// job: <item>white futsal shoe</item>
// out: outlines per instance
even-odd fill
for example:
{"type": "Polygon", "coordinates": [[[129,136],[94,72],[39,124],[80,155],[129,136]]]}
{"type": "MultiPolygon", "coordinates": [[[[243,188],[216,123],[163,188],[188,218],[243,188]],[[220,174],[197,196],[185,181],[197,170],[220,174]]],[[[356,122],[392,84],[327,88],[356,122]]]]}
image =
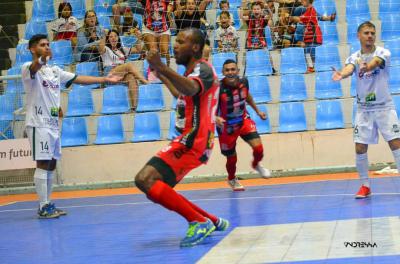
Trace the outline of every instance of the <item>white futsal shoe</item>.
{"type": "Polygon", "coordinates": [[[243,185],[241,185],[238,179],[238,178],[235,177],[234,179],[230,180],[228,180],[228,184],[229,184],[233,191],[244,191],[245,189],[243,185]]]}
{"type": "Polygon", "coordinates": [[[258,164],[254,169],[257,171],[262,178],[269,178],[271,177],[271,173],[269,169],[264,168],[262,165],[258,164]]]}

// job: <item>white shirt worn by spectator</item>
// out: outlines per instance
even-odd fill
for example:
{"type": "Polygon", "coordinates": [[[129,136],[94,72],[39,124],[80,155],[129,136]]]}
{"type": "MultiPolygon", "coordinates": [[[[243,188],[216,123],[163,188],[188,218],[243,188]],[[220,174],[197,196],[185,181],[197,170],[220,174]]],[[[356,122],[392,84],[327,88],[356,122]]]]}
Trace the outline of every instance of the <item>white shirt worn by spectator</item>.
{"type": "Polygon", "coordinates": [[[51,30],[56,33],[69,32],[77,32],[78,28],[81,26],[79,22],[75,17],[72,16],[66,19],[61,17],[53,21],[51,25],[51,30]]]}
{"type": "Polygon", "coordinates": [[[113,67],[124,64],[126,60],[126,59],[130,53],[130,48],[126,47],[122,47],[122,50],[123,48],[125,54],[124,54],[119,50],[114,51],[109,48],[106,45],[104,54],[101,55],[104,67],[113,67]]]}
{"type": "Polygon", "coordinates": [[[358,109],[365,111],[371,111],[381,109],[394,109],[394,104],[390,92],[388,83],[389,79],[389,71],[391,54],[389,50],[377,46],[374,52],[367,54],[362,54],[360,50],[354,53],[346,60],[346,64],[352,64],[355,66],[355,70],[354,74],[356,75],[357,83],[357,97],[358,109]],[[359,74],[359,70],[361,62],[369,63],[374,57],[378,57],[382,59],[383,63],[381,66],[374,69],[361,75],[359,74]]]}
{"type": "Polygon", "coordinates": [[[217,41],[221,41],[222,43],[222,51],[225,52],[234,51],[237,47],[239,37],[237,32],[235,28],[232,26],[230,26],[226,28],[219,27],[215,32],[215,40],[217,41]],[[232,46],[234,41],[236,41],[236,47],[232,46]]]}
{"type": "Polygon", "coordinates": [[[76,77],[76,75],[72,73],[64,71],[57,66],[43,65],[39,71],[32,75],[29,68],[32,62],[27,62],[22,67],[22,78],[24,87],[26,94],[26,119],[25,124],[26,126],[43,128],[59,129],[58,117],[60,106],[60,93],[61,85],[65,85],[68,87],[76,77]]]}

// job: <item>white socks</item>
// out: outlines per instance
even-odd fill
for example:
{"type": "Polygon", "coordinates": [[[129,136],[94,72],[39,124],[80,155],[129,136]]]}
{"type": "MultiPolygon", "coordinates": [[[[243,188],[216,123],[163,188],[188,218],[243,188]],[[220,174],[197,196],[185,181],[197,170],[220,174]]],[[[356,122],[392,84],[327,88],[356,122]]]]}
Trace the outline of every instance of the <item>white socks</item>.
{"type": "Polygon", "coordinates": [[[369,166],[368,161],[368,154],[366,153],[362,154],[356,154],[356,167],[359,174],[360,178],[362,181],[364,186],[369,187],[368,170],[369,166]]]}
{"type": "Polygon", "coordinates": [[[54,174],[54,170],[52,171],[47,171],[47,195],[49,200],[51,199],[52,187],[52,182],[54,174]]]}
{"type": "Polygon", "coordinates": [[[305,57],[307,65],[307,67],[314,67],[313,62],[311,56],[311,54],[309,53],[305,53],[305,57]]]}
{"type": "Polygon", "coordinates": [[[47,171],[36,167],[34,175],[34,180],[36,192],[39,198],[40,208],[40,209],[49,202],[48,189],[48,185],[47,181],[48,177],[47,171]]]}
{"type": "Polygon", "coordinates": [[[399,149],[392,151],[397,168],[399,171],[400,173],[400,149],[399,149]]]}

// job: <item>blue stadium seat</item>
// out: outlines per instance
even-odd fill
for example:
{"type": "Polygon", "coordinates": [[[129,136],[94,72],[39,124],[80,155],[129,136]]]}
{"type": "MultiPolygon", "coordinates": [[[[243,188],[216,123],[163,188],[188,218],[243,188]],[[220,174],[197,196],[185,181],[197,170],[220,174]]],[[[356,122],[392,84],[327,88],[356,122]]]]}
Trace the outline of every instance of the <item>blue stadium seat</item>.
{"type": "Polygon", "coordinates": [[[289,103],[281,103],[279,111],[279,127],[278,132],[288,132],[303,131],[307,130],[307,126],[305,112],[303,103],[299,102],[293,102],[289,103]]]}
{"type": "Polygon", "coordinates": [[[177,97],[176,99],[173,95],[172,98],[171,109],[175,110],[176,109],[177,99],[177,97]]]}
{"type": "Polygon", "coordinates": [[[395,107],[397,114],[398,117],[400,117],[400,95],[394,95],[396,96],[392,96],[395,107]]]}
{"type": "Polygon", "coordinates": [[[269,26],[267,26],[264,28],[264,32],[267,44],[268,50],[272,50],[274,47],[272,39],[272,35],[271,30],[269,26]]]}
{"type": "Polygon", "coordinates": [[[114,86],[109,86],[104,89],[103,94],[103,104],[101,113],[104,114],[110,114],[125,113],[130,111],[130,104],[128,98],[129,98],[128,93],[128,87],[123,85],[112,85],[114,86]]]}
{"type": "Polygon", "coordinates": [[[355,42],[351,44],[350,49],[350,55],[360,50],[361,48],[361,47],[359,42],[355,42]]]}
{"type": "MultiPolygon", "coordinates": [[[[97,77],[100,76],[100,72],[99,70],[98,63],[96,62],[83,62],[81,63],[77,63],[76,66],[76,75],[81,76],[79,75],[84,75],[97,77]]],[[[93,88],[97,88],[101,85],[97,84],[90,84],[86,85],[80,84],[75,84],[76,83],[72,84],[72,86],[73,89],[78,89],[82,87],[85,87],[93,89],[93,88]]]]}
{"type": "Polygon", "coordinates": [[[104,116],[99,116],[97,120],[97,134],[96,139],[94,143],[97,144],[109,144],[120,143],[124,142],[124,132],[122,120],[121,115],[106,115],[104,116]]]}
{"type": "MultiPolygon", "coordinates": [[[[241,0],[231,0],[229,1],[230,5],[229,4],[230,8],[240,7],[241,5],[241,0]]],[[[219,4],[219,3],[222,1],[218,0],[218,6],[219,4]]]]}
{"type": "Polygon", "coordinates": [[[139,14],[136,14],[135,12],[134,17],[134,21],[135,19],[138,23],[138,26],[140,30],[142,30],[143,20],[143,16],[139,14]]]}
{"type": "MultiPolygon", "coordinates": [[[[7,86],[6,93],[24,93],[24,89],[22,81],[22,79],[16,79],[12,80],[7,80],[7,86]]],[[[10,68],[7,72],[8,75],[20,75],[21,73],[21,68],[19,67],[12,67],[14,68],[10,68]]]]}
{"type": "Polygon", "coordinates": [[[99,25],[103,28],[106,29],[110,30],[112,29],[111,20],[110,22],[110,17],[107,15],[97,15],[99,25]]]}
{"type": "Polygon", "coordinates": [[[14,139],[14,136],[12,126],[12,121],[4,120],[0,120],[0,140],[14,139]]]}
{"type": "Polygon", "coordinates": [[[37,21],[31,20],[25,24],[25,34],[24,39],[29,40],[33,35],[40,34],[48,35],[46,23],[42,21],[37,21]]]}
{"type": "Polygon", "coordinates": [[[161,140],[161,134],[159,114],[157,113],[140,113],[135,115],[134,120],[134,129],[133,136],[131,140],[131,142],[137,142],[152,141],[161,140]]]}
{"type": "Polygon", "coordinates": [[[329,21],[325,22],[321,21],[319,23],[323,36],[323,43],[326,44],[337,44],[339,43],[339,39],[338,34],[339,36],[337,29],[337,25],[336,23],[328,22],[329,21]]]}
{"type": "Polygon", "coordinates": [[[313,5],[319,15],[330,15],[334,13],[336,13],[336,9],[335,2],[332,0],[317,0],[313,2],[313,5]]]}
{"type": "Polygon", "coordinates": [[[79,88],[73,89],[69,92],[68,97],[68,106],[66,116],[70,117],[77,116],[85,116],[90,115],[94,113],[94,106],[92,94],[91,89],[86,87],[81,87],[79,88]]]}
{"type": "MultiPolygon", "coordinates": [[[[138,39],[134,36],[120,36],[121,41],[122,45],[122,46],[130,48],[136,44],[137,40],[138,39]]],[[[138,60],[140,58],[140,54],[131,54],[128,56],[128,60],[132,61],[133,60],[138,60]]]]}
{"type": "Polygon", "coordinates": [[[181,65],[177,65],[177,71],[180,75],[184,75],[184,74],[186,70],[185,66],[181,65]]]}
{"type": "Polygon", "coordinates": [[[53,57],[51,61],[52,64],[61,65],[68,65],[72,63],[73,61],[73,55],[71,43],[69,40],[60,40],[58,41],[54,41],[50,43],[50,46],[52,50],[53,57]]]}
{"type": "Polygon", "coordinates": [[[347,23],[347,43],[351,43],[351,45],[359,45],[359,41],[357,35],[357,31],[358,27],[361,23],[365,22],[365,20],[361,18],[354,18],[353,20],[347,23]]]}
{"type": "Polygon", "coordinates": [[[295,101],[302,101],[307,99],[307,91],[304,76],[303,74],[288,74],[284,75],[281,75],[280,94],[280,102],[295,101]]]}
{"type": "Polygon", "coordinates": [[[386,15],[390,14],[395,10],[400,10],[400,0],[380,0],[379,3],[379,16],[381,19],[385,17],[386,15]]]}
{"type": "Polygon", "coordinates": [[[136,111],[138,112],[155,111],[159,111],[163,109],[164,109],[165,105],[163,97],[162,86],[161,84],[150,84],[148,85],[143,85],[139,86],[138,99],[138,103],[136,111]]]}
{"type": "Polygon", "coordinates": [[[17,105],[16,98],[17,100],[16,95],[15,93],[6,93],[2,95],[0,95],[0,120],[4,120],[9,121],[13,120],[13,113],[16,108],[17,105]]]}
{"type": "Polygon", "coordinates": [[[342,97],[343,95],[341,84],[340,82],[334,82],[332,79],[332,73],[333,72],[330,71],[326,72],[319,72],[316,74],[315,91],[315,98],[320,99],[328,99],[342,97]]]}
{"type": "Polygon", "coordinates": [[[94,3],[94,11],[96,12],[97,16],[112,16],[112,5],[116,2],[113,0],[95,0],[94,3]]]}
{"type": "MultiPolygon", "coordinates": [[[[148,75],[149,65],[147,60],[144,60],[143,65],[143,74],[146,79],[148,79],[148,75]]],[[[161,59],[164,64],[168,63],[167,62],[166,58],[164,57],[161,58],[161,59]]]]}
{"type": "Polygon", "coordinates": [[[385,48],[389,50],[391,54],[390,59],[390,65],[393,66],[400,66],[400,39],[398,40],[390,40],[385,42],[384,44],[385,48]]]}
{"type": "Polygon", "coordinates": [[[14,66],[20,66],[26,62],[31,61],[32,61],[32,54],[31,54],[29,49],[28,48],[28,43],[21,43],[17,45],[16,50],[16,62],[14,66]]]}
{"type": "Polygon", "coordinates": [[[399,40],[400,38],[400,30],[398,26],[400,23],[400,19],[398,15],[391,13],[393,14],[388,14],[381,18],[381,39],[382,41],[395,40],[393,39],[399,40]]]}
{"type": "Polygon", "coordinates": [[[87,145],[88,143],[88,137],[87,126],[85,118],[81,117],[73,117],[71,118],[64,118],[63,120],[61,138],[61,146],[63,147],[67,147],[87,145]]]}
{"type": "Polygon", "coordinates": [[[170,113],[170,117],[169,130],[167,139],[171,140],[175,138],[181,134],[176,130],[175,124],[176,118],[175,111],[171,111],[170,113]]]}
{"type": "Polygon", "coordinates": [[[353,0],[349,1],[346,1],[346,20],[349,22],[353,21],[357,19],[361,19],[365,21],[370,21],[371,19],[370,9],[369,8],[368,1],[362,0],[353,0]]]}
{"type": "MultiPolygon", "coordinates": [[[[271,133],[270,123],[269,122],[269,118],[265,119],[267,120],[262,120],[250,106],[246,106],[248,114],[249,112],[250,117],[256,124],[257,130],[259,134],[262,134],[271,133]]],[[[260,109],[259,110],[267,114],[268,117],[268,113],[267,106],[263,104],[261,104],[256,106],[260,109]]]]}
{"type": "Polygon", "coordinates": [[[304,48],[296,47],[292,47],[290,48],[286,48],[281,50],[281,54],[280,73],[283,74],[288,74],[305,73],[307,69],[307,67],[304,54],[304,48]]]}
{"type": "Polygon", "coordinates": [[[350,94],[352,97],[356,96],[357,90],[357,81],[354,73],[351,77],[351,83],[350,94]]]}
{"type": "Polygon", "coordinates": [[[268,50],[264,49],[259,49],[261,50],[255,50],[247,51],[246,54],[246,76],[269,75],[273,74],[272,73],[272,67],[268,50]]]}
{"type": "Polygon", "coordinates": [[[86,1],[84,0],[68,0],[72,7],[72,12],[73,16],[77,18],[78,19],[83,19],[86,11],[86,1]]]}
{"type": "Polygon", "coordinates": [[[216,53],[212,55],[212,64],[214,67],[219,79],[222,79],[223,77],[222,71],[223,67],[223,63],[228,59],[231,59],[236,61],[236,53],[232,52],[229,52],[225,53],[216,53]]]}
{"type": "Polygon", "coordinates": [[[32,15],[32,20],[35,21],[39,21],[44,22],[53,20],[56,18],[54,6],[54,1],[42,0],[33,0],[32,15]]]}
{"type": "Polygon", "coordinates": [[[249,91],[253,98],[256,103],[263,103],[270,102],[271,100],[270,88],[269,83],[267,76],[251,76],[248,78],[249,86],[249,91]]]}
{"type": "Polygon", "coordinates": [[[331,67],[335,67],[337,69],[341,69],[341,61],[337,45],[323,45],[316,48],[316,50],[315,67],[316,71],[330,71],[331,67]]]}
{"type": "Polygon", "coordinates": [[[391,93],[394,94],[400,93],[400,73],[399,75],[400,70],[400,66],[396,66],[398,67],[391,67],[390,69],[389,86],[391,93]]]}
{"type": "Polygon", "coordinates": [[[342,105],[340,100],[322,100],[317,102],[316,113],[316,130],[336,129],[340,128],[344,128],[343,114],[342,109],[342,105]]]}

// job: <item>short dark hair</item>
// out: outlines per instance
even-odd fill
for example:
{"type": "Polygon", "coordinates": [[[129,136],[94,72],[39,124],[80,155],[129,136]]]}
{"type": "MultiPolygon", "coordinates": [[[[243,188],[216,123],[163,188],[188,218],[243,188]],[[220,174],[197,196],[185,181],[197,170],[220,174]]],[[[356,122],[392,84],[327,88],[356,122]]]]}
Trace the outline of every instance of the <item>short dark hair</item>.
{"type": "Polygon", "coordinates": [[[28,46],[29,49],[32,48],[32,47],[40,42],[40,40],[44,39],[48,39],[48,36],[43,34],[35,34],[37,35],[33,35],[29,41],[28,46]]]}
{"type": "Polygon", "coordinates": [[[221,17],[223,14],[226,15],[229,19],[230,17],[231,19],[230,14],[229,12],[224,10],[224,12],[223,10],[220,14],[221,17]]]}
{"type": "Polygon", "coordinates": [[[262,8],[263,7],[261,3],[262,2],[255,1],[257,2],[253,2],[251,5],[251,9],[252,8],[257,5],[261,7],[262,8]]]}
{"type": "Polygon", "coordinates": [[[200,29],[196,28],[184,28],[183,31],[192,33],[191,34],[191,39],[193,43],[194,44],[196,44],[200,45],[200,57],[202,53],[205,45],[205,36],[203,32],[200,29]]]}
{"type": "Polygon", "coordinates": [[[228,8],[230,4],[229,5],[229,1],[225,0],[221,0],[219,4],[219,7],[222,8],[222,4],[228,4],[228,8]]]}
{"type": "Polygon", "coordinates": [[[60,3],[58,9],[58,18],[60,18],[63,10],[67,5],[69,7],[71,11],[71,16],[72,14],[72,7],[70,3],[68,2],[62,2],[64,3],[60,3]]]}
{"type": "Polygon", "coordinates": [[[232,59],[228,59],[224,61],[226,62],[223,63],[223,67],[228,64],[229,64],[233,63],[237,65],[236,61],[232,59]]]}
{"type": "Polygon", "coordinates": [[[371,27],[375,29],[375,25],[371,22],[370,21],[366,21],[362,23],[358,26],[357,32],[359,33],[364,27],[371,27]]]}

